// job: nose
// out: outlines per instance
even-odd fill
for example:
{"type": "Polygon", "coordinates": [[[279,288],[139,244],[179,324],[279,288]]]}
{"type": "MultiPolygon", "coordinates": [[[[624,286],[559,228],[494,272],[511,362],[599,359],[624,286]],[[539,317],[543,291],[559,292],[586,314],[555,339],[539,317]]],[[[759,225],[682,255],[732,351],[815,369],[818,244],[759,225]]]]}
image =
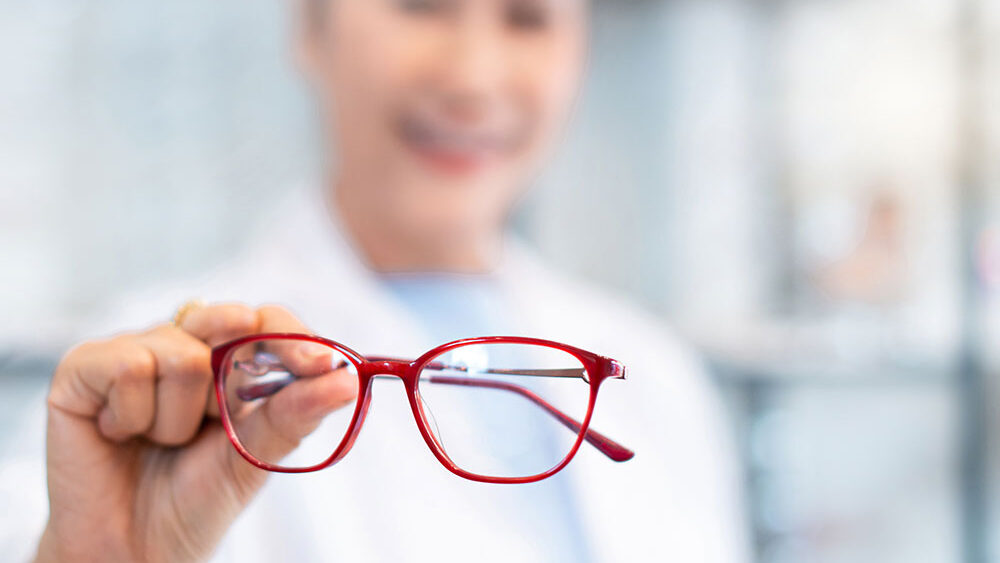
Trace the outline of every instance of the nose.
{"type": "Polygon", "coordinates": [[[454,31],[453,40],[447,48],[446,64],[442,65],[442,84],[448,87],[450,104],[449,108],[460,117],[475,118],[478,114],[503,85],[506,73],[503,41],[492,28],[468,17],[454,31]]]}

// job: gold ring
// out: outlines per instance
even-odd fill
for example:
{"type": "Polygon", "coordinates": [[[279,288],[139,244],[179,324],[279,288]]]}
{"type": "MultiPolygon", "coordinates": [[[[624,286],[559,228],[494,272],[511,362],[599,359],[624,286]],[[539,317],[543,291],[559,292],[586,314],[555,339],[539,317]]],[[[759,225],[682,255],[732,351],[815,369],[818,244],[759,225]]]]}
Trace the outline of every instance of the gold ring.
{"type": "Polygon", "coordinates": [[[180,327],[185,317],[194,310],[202,308],[205,306],[205,302],[200,299],[193,299],[186,302],[179,307],[173,317],[172,322],[174,326],[180,327]]]}

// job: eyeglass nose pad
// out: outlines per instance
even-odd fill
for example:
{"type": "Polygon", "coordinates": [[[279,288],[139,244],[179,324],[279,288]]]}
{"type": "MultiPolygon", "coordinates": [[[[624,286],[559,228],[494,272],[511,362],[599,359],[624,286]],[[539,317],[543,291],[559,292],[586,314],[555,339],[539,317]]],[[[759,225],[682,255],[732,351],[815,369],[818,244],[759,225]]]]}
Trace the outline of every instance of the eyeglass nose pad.
{"type": "Polygon", "coordinates": [[[431,430],[428,434],[440,452],[446,451],[438,437],[441,435],[439,427],[431,409],[424,400],[419,391],[415,391],[416,399],[416,404],[424,424],[432,426],[431,430]]]}
{"type": "Polygon", "coordinates": [[[365,389],[359,389],[359,393],[364,393],[364,397],[360,407],[356,422],[352,426],[349,431],[347,439],[340,453],[331,463],[331,465],[341,460],[352,448],[360,432],[368,413],[371,400],[371,380],[369,379],[365,389]]]}

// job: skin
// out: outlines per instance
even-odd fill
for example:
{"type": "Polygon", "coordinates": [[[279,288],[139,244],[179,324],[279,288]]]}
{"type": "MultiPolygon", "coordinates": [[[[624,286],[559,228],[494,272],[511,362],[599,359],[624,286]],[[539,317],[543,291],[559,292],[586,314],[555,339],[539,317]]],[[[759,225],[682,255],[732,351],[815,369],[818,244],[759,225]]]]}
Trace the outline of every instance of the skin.
{"type": "MultiPolygon", "coordinates": [[[[316,92],[331,148],[330,206],[372,268],[382,271],[487,271],[497,258],[504,220],[561,127],[572,104],[585,58],[586,12],[584,0],[329,0],[321,2],[302,5],[303,23],[297,50],[301,67],[316,92]]],[[[210,348],[239,336],[264,332],[311,332],[282,307],[218,304],[190,311],[179,326],[167,325],[76,346],[64,356],[54,373],[48,398],[47,462],[50,517],[37,552],[38,561],[196,561],[208,558],[238,514],[264,484],[268,474],[240,458],[221,428],[211,387],[210,348]]],[[[276,459],[288,452],[327,414],[354,402],[357,382],[342,372],[309,381],[306,393],[259,408],[237,422],[239,429],[252,429],[258,443],[246,445],[276,459]]],[[[271,349],[286,365],[310,361],[308,349],[271,349]]]]}

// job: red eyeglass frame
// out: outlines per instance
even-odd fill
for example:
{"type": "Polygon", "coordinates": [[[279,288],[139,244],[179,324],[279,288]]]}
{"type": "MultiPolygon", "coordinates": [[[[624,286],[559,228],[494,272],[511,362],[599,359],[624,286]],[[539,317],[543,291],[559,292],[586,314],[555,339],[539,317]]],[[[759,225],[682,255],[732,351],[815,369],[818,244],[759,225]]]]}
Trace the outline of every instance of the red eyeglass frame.
{"type": "MultiPolygon", "coordinates": [[[[633,451],[589,427],[600,386],[606,379],[625,379],[625,367],[618,361],[562,343],[537,338],[498,336],[479,337],[456,340],[431,349],[414,360],[364,356],[337,342],[315,335],[296,333],[263,333],[240,338],[212,348],[211,358],[216,396],[223,426],[231,443],[243,458],[260,469],[284,473],[303,473],[321,470],[338,462],[349,452],[361,429],[370,404],[372,380],[377,376],[394,376],[402,379],[417,426],[425,442],[438,460],[452,473],[473,481],[501,484],[515,484],[537,482],[553,475],[564,468],[573,458],[585,440],[614,461],[623,462],[635,456],[633,451]],[[577,439],[564,459],[551,469],[535,475],[520,477],[502,477],[482,475],[465,471],[451,460],[428,427],[419,396],[420,372],[434,359],[453,349],[474,344],[516,344],[540,346],[560,350],[578,359],[585,369],[590,388],[588,408],[583,421],[576,421],[526,388],[503,382],[499,387],[521,394],[549,412],[568,428],[577,432],[577,439]],[[342,440],[334,451],[326,460],[308,467],[290,468],[263,462],[252,455],[242,444],[235,431],[227,406],[225,387],[226,367],[233,351],[243,345],[271,339],[293,340],[311,342],[332,348],[354,364],[359,379],[358,394],[352,419],[342,440]]],[[[471,384],[457,380],[450,383],[471,384]]]]}

